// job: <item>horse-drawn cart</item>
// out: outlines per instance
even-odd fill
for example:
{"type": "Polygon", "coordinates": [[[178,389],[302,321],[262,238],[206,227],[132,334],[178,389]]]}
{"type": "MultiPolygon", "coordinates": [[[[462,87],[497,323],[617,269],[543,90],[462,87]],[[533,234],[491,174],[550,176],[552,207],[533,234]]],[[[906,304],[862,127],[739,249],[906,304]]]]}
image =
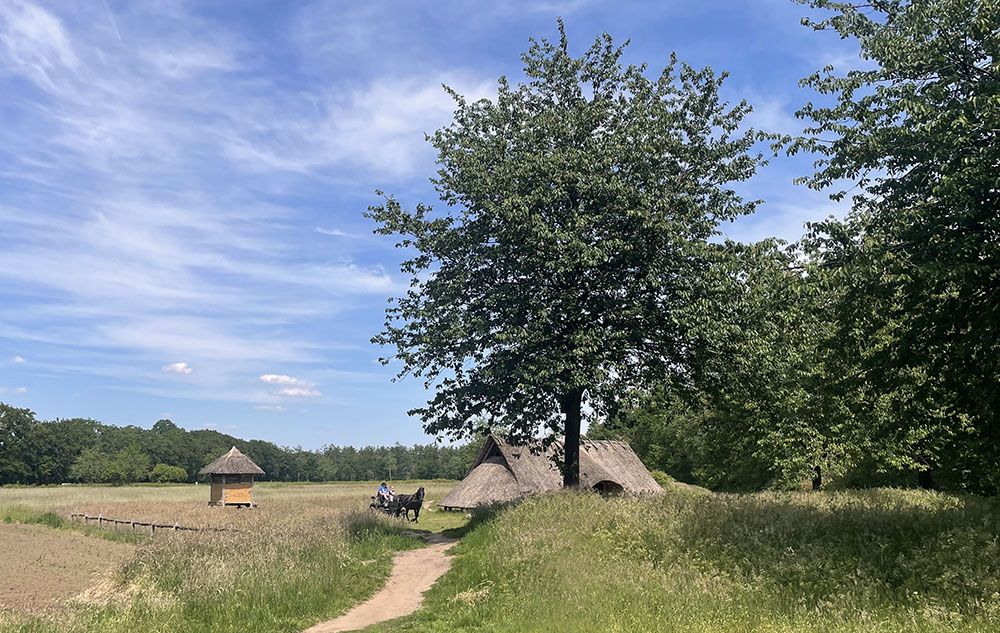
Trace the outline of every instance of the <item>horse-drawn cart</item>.
{"type": "Polygon", "coordinates": [[[375,495],[371,497],[371,502],[369,506],[370,511],[377,512],[382,512],[391,516],[398,517],[405,513],[406,518],[410,520],[409,514],[411,510],[414,512],[413,522],[417,522],[418,520],[425,492],[423,487],[420,487],[415,494],[407,495],[396,495],[391,498],[381,495],[375,495]]]}

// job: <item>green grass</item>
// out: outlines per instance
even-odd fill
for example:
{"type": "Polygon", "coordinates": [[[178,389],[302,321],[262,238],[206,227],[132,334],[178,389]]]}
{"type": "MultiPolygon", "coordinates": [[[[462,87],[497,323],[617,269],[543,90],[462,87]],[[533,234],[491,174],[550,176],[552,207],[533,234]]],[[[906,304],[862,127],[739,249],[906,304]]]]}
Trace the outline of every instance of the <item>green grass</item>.
{"type": "Polygon", "coordinates": [[[0,522],[8,524],[14,523],[43,525],[53,528],[73,531],[115,542],[136,544],[144,541],[145,537],[140,534],[117,532],[75,522],[55,512],[39,510],[23,506],[9,506],[0,510],[0,522]]]}
{"type": "Polygon", "coordinates": [[[382,631],[618,631],[1000,631],[1000,506],[996,500],[913,491],[877,490],[862,492],[719,495],[673,492],[660,499],[603,498],[592,494],[562,494],[536,498],[481,519],[457,548],[453,568],[428,594],[424,608],[409,618],[370,629],[382,631]]]}
{"type": "MultiPolygon", "coordinates": [[[[916,491],[878,490],[852,492],[720,495],[674,485],[661,498],[606,498],[586,493],[548,495],[475,516],[469,523],[463,514],[425,510],[419,524],[408,524],[365,513],[371,483],[261,486],[256,495],[262,507],[252,512],[206,508],[204,486],[0,490],[0,518],[67,529],[62,513],[74,508],[149,515],[191,523],[233,521],[242,531],[211,536],[168,534],[139,542],[136,555],[96,597],[55,615],[36,617],[0,612],[0,631],[50,632],[207,631],[237,632],[294,631],[338,614],[377,591],[386,580],[394,552],[421,545],[409,532],[425,530],[461,536],[452,568],[427,594],[426,606],[412,616],[371,628],[372,632],[518,631],[878,632],[931,631],[991,632],[1000,630],[1000,510],[999,500],[916,491]]],[[[428,501],[439,499],[450,483],[427,482],[428,501]]],[[[397,486],[406,493],[417,483],[397,486]]]]}

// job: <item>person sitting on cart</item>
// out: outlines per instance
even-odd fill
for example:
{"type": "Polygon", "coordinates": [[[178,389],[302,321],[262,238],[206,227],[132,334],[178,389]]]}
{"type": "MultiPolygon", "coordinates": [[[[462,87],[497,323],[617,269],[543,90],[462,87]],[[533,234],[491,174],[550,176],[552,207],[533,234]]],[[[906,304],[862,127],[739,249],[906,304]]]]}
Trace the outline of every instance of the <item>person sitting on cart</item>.
{"type": "Polygon", "coordinates": [[[394,494],[391,488],[383,481],[377,491],[377,496],[380,502],[380,505],[386,505],[391,502],[394,498],[394,494]]]}

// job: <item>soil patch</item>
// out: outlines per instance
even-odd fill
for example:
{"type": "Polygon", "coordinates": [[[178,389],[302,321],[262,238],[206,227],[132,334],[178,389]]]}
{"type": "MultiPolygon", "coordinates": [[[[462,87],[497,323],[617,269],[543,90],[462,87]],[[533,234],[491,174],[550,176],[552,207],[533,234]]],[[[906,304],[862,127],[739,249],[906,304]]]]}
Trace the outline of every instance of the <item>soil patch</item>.
{"type": "Polygon", "coordinates": [[[63,601],[80,593],[134,552],[134,546],[118,543],[39,525],[0,524],[0,606],[25,611],[39,611],[59,607],[63,601]]]}
{"type": "Polygon", "coordinates": [[[450,567],[452,558],[446,553],[458,540],[435,534],[422,536],[429,544],[423,548],[401,552],[395,556],[390,577],[385,586],[369,600],[354,607],[340,617],[310,627],[303,633],[335,633],[362,629],[377,623],[405,616],[417,610],[423,601],[423,595],[450,567]]]}

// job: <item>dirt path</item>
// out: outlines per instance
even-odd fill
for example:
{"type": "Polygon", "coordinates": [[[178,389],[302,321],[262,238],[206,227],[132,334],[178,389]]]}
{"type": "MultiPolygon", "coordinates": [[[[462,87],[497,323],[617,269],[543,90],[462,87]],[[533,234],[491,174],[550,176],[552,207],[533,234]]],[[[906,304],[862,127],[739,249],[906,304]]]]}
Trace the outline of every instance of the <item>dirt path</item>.
{"type": "Polygon", "coordinates": [[[402,552],[395,556],[390,577],[385,586],[369,600],[356,606],[337,618],[317,624],[307,629],[304,633],[332,633],[358,630],[377,623],[405,616],[417,610],[423,601],[423,595],[450,567],[452,558],[445,552],[458,541],[436,534],[419,536],[428,542],[427,546],[419,549],[402,552]]]}

